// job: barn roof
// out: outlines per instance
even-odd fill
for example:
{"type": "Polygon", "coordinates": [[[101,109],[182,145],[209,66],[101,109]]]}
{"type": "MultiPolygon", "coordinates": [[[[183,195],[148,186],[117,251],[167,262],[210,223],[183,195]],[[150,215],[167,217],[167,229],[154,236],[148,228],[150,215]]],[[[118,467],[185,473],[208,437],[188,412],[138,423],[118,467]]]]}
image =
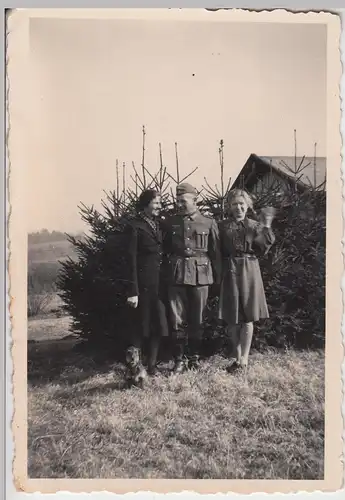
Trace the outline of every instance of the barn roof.
{"type": "Polygon", "coordinates": [[[245,187],[250,188],[256,184],[258,178],[262,177],[267,173],[271,171],[290,184],[297,182],[298,187],[302,190],[304,190],[311,185],[316,187],[321,185],[325,182],[326,176],[326,157],[300,157],[284,156],[260,156],[251,154],[245,164],[233,185],[234,187],[244,182],[245,187]],[[295,176],[295,163],[297,167],[297,176],[295,176]]]}

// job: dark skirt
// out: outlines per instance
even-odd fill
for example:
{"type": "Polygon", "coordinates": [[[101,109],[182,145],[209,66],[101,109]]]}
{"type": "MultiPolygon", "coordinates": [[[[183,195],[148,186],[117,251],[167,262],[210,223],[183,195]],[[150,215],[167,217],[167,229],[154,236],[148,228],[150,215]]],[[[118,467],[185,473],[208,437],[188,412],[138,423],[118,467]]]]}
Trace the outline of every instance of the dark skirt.
{"type": "Polygon", "coordinates": [[[135,312],[136,331],[139,336],[146,338],[153,336],[160,336],[167,337],[169,333],[165,306],[161,298],[156,286],[152,286],[143,289],[139,291],[139,297],[138,306],[135,312]]]}
{"type": "Polygon", "coordinates": [[[224,320],[227,324],[232,325],[243,323],[255,322],[269,317],[267,305],[261,273],[258,260],[255,256],[244,256],[226,259],[223,263],[223,268],[219,306],[219,319],[224,320]]]}

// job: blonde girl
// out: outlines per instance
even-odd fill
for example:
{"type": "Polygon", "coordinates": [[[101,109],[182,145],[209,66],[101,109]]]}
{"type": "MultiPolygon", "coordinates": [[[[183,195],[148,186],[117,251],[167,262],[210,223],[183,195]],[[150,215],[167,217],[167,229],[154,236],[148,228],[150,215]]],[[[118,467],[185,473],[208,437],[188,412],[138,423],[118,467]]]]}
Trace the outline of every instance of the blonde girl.
{"type": "Polygon", "coordinates": [[[252,198],[245,190],[233,189],[228,194],[226,206],[227,218],[219,223],[220,242],[223,262],[219,309],[219,318],[227,323],[228,333],[231,338],[234,352],[232,363],[226,368],[229,373],[240,370],[246,370],[252,341],[254,322],[269,317],[258,257],[267,253],[275,240],[271,225],[274,215],[274,209],[270,207],[261,210],[259,221],[251,219],[247,215],[250,211],[254,214],[252,198]]]}

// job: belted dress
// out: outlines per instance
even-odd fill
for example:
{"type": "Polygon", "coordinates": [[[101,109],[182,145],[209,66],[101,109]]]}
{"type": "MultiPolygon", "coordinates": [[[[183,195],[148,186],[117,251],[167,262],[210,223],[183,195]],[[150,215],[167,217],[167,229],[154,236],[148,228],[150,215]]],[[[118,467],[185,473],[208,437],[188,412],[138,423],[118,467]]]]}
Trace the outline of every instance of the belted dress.
{"type": "Polygon", "coordinates": [[[220,244],[222,257],[222,275],[220,291],[219,310],[218,318],[230,325],[246,322],[255,322],[269,317],[269,315],[263,283],[258,257],[266,254],[274,243],[275,237],[272,229],[264,226],[260,223],[246,217],[242,222],[230,218],[219,223],[220,244]]]}

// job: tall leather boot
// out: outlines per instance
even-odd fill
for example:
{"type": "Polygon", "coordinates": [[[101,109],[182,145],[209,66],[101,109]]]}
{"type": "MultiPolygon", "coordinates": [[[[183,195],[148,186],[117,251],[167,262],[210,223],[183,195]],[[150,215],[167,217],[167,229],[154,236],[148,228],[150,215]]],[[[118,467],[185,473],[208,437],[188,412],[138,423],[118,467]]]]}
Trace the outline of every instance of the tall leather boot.
{"type": "Polygon", "coordinates": [[[182,373],[184,372],[186,368],[186,364],[184,359],[186,344],[186,339],[178,338],[176,341],[174,348],[174,357],[175,363],[173,369],[173,373],[178,374],[182,373]]]}
{"type": "Polygon", "coordinates": [[[201,339],[200,339],[193,338],[189,339],[189,352],[188,367],[191,369],[196,369],[200,367],[200,357],[201,343],[201,339]]]}

